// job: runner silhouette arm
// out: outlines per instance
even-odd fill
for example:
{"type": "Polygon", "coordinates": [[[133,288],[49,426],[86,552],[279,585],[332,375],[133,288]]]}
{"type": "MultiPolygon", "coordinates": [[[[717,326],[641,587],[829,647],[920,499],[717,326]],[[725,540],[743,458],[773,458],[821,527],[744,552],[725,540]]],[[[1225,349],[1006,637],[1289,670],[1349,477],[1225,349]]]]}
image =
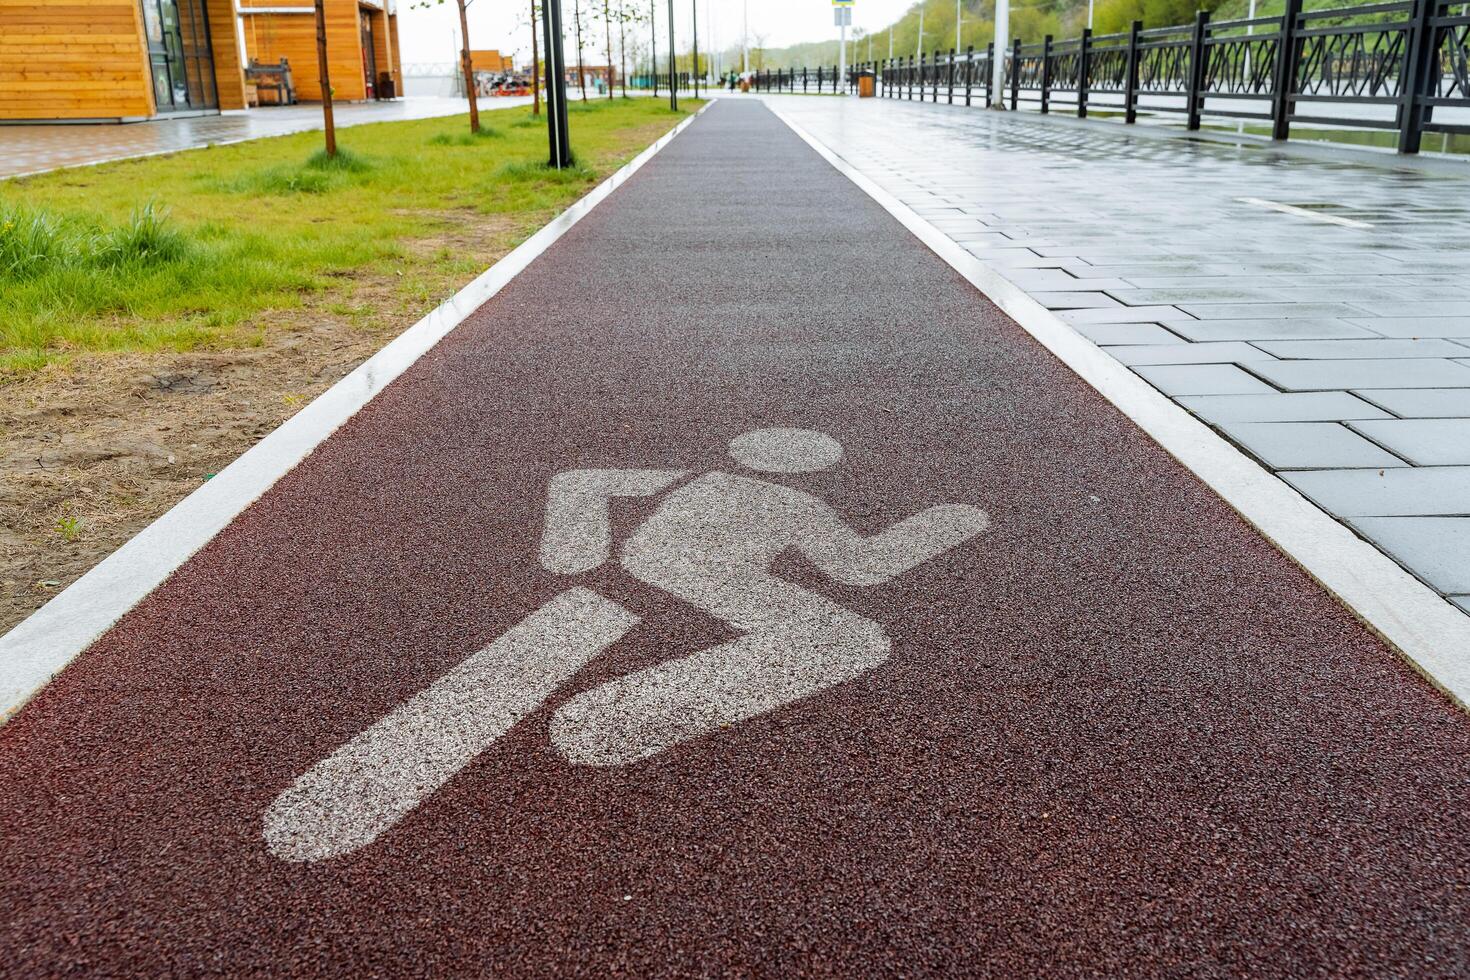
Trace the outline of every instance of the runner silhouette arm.
{"type": "Polygon", "coordinates": [[[935,505],[879,533],[865,537],[852,530],[836,513],[829,510],[810,536],[796,545],[820,571],[841,584],[855,586],[871,586],[885,582],[981,533],[990,523],[984,510],[968,505],[935,505]]]}
{"type": "Polygon", "coordinates": [[[545,568],[561,574],[580,574],[600,566],[611,557],[612,541],[609,510],[610,500],[615,497],[651,497],[689,473],[684,470],[634,469],[590,469],[567,470],[554,476],[549,485],[545,527],[540,552],[540,560],[545,568]]]}

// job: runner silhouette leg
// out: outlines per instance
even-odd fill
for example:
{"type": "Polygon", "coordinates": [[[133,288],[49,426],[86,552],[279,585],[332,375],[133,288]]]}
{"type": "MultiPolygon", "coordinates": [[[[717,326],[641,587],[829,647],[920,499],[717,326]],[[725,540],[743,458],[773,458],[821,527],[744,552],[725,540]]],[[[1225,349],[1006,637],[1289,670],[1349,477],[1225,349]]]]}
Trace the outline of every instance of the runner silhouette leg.
{"type": "Polygon", "coordinates": [[[770,711],[872,670],[887,659],[892,644],[880,625],[758,567],[710,569],[713,574],[691,584],[688,567],[672,570],[655,555],[649,561],[625,560],[625,566],[643,580],[701,607],[746,633],[736,640],[621,677],[574,697],[557,711],[551,723],[551,740],[571,762],[592,765],[614,765],[636,761],[692,738],[770,711]]]}

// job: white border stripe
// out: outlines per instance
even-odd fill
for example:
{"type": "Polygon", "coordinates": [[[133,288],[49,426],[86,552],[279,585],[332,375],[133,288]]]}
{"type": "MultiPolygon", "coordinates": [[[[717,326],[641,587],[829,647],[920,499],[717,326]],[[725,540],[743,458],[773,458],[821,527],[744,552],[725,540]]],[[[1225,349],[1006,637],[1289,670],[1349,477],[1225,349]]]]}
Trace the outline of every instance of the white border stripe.
{"type": "Polygon", "coordinates": [[[1315,212],[1308,209],[1256,197],[1236,197],[1237,202],[1302,217],[1314,221],[1361,229],[1370,229],[1374,227],[1371,223],[1315,212]]]}
{"type": "Polygon", "coordinates": [[[1262,534],[1346,606],[1463,709],[1470,710],[1470,618],[1394,562],[1245,455],[1072,328],[990,266],[982,262],[813,137],[782,112],[772,108],[776,115],[829,163],[882,206],[922,242],[980,290],[1031,335],[1119,409],[1222,498],[1262,534]]]}
{"type": "Polygon", "coordinates": [[[54,676],[368,402],[517,275],[713,104],[709,101],[449,299],[378,352],[4,636],[0,638],[0,724],[7,720],[54,676]]]}

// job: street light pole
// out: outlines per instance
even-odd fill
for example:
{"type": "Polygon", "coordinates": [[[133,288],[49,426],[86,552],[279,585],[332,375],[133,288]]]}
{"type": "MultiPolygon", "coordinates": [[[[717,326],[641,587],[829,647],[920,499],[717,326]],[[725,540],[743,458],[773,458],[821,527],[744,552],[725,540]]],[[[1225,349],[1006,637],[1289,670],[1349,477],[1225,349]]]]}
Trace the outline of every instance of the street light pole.
{"type": "Polygon", "coordinates": [[[835,8],[840,26],[839,37],[839,71],[836,82],[838,86],[843,85],[846,77],[846,43],[848,16],[850,8],[840,8],[835,8]]]}
{"type": "Polygon", "coordinates": [[[698,47],[698,38],[697,15],[698,0],[691,0],[692,16],[692,36],[693,66],[692,73],[694,97],[699,99],[699,85],[700,69],[698,47]]]}
{"type": "Polygon", "coordinates": [[[670,109],[676,111],[678,107],[677,98],[676,55],[675,46],[674,13],[673,0],[668,0],[669,61],[670,73],[670,109]]]}
{"type": "Polygon", "coordinates": [[[743,29],[742,38],[743,64],[742,73],[748,73],[750,68],[749,61],[749,48],[748,9],[748,0],[743,0],[743,29]]]}
{"type": "MultiPolygon", "coordinates": [[[[963,46],[961,42],[962,9],[961,4],[961,0],[956,0],[956,22],[955,51],[959,52],[963,50],[963,46]]],[[[1093,0],[1089,0],[1090,5],[1093,0]]]]}
{"type": "Polygon", "coordinates": [[[994,43],[994,63],[992,67],[992,108],[1004,109],[1005,105],[1005,72],[1006,54],[1010,47],[1009,25],[1010,7],[1009,0],[996,0],[994,43]]]}
{"type": "Polygon", "coordinates": [[[705,0],[707,27],[707,33],[711,72],[707,77],[717,79],[720,74],[720,57],[716,16],[712,0],[705,0]]]}

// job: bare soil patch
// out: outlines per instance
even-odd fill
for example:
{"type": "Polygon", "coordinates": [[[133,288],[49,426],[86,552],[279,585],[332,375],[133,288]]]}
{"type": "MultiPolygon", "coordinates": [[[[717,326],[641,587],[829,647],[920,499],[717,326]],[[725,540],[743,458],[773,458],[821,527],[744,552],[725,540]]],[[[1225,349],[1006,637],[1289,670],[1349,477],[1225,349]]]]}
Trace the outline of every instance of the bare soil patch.
{"type": "Polygon", "coordinates": [[[376,351],[511,247],[519,219],[468,213],[435,236],[402,243],[409,254],[396,267],[357,273],[328,290],[307,296],[300,307],[266,313],[250,325],[264,337],[259,346],[240,349],[112,355],[86,354],[0,387],[0,634],[21,621],[376,351]]]}

